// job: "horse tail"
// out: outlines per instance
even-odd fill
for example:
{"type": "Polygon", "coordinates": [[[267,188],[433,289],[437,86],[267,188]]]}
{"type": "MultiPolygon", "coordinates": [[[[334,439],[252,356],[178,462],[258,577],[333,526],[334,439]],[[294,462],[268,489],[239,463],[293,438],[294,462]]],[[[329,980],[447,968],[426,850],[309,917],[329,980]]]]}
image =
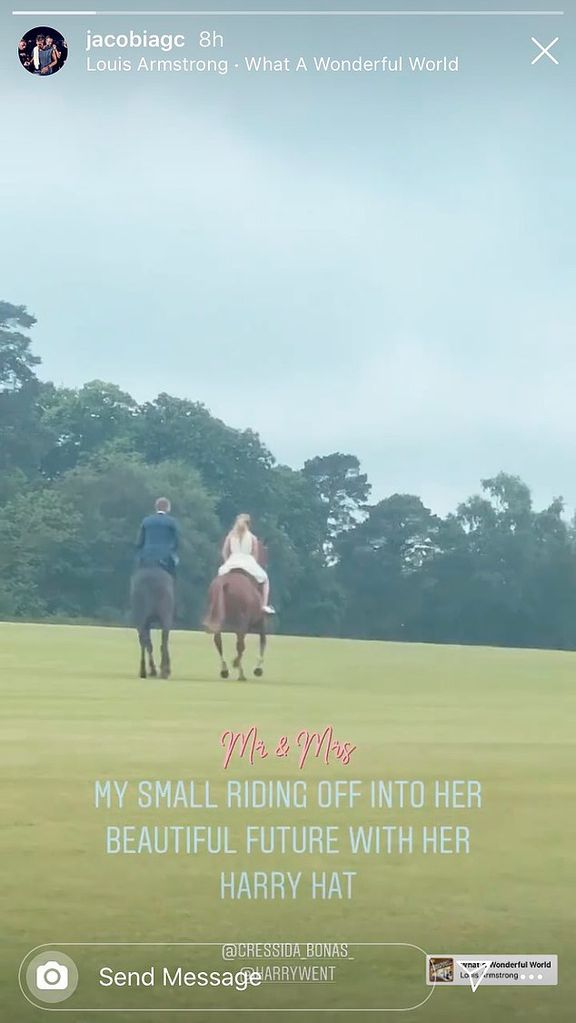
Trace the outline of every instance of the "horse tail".
{"type": "Polygon", "coordinates": [[[208,608],[203,624],[207,631],[211,633],[217,633],[222,631],[226,617],[225,594],[225,579],[219,576],[214,579],[210,586],[208,597],[208,608]]]}

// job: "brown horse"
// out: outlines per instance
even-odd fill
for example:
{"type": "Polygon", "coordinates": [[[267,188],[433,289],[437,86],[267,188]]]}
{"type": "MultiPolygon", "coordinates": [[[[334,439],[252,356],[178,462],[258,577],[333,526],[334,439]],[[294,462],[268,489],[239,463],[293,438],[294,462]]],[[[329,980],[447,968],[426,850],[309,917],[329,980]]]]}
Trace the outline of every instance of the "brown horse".
{"type": "Polygon", "coordinates": [[[223,655],[222,631],[235,632],[237,654],[232,666],[238,670],[238,681],[246,681],[242,661],[245,648],[245,638],[248,632],[256,632],[259,636],[259,655],[254,674],[260,678],[263,674],[263,664],[266,645],[266,616],[262,609],[262,598],[257,582],[244,571],[236,569],[222,576],[216,576],[210,587],[208,597],[208,609],[204,622],[206,629],[214,635],[214,642],[221,660],[220,676],[225,679],[229,677],[229,669],[223,655]]]}
{"type": "Polygon", "coordinates": [[[146,652],[148,656],[148,672],[151,677],[157,677],[158,673],[154,659],[151,630],[155,624],[161,628],[161,657],[160,674],[163,679],[169,679],[171,671],[169,647],[169,636],[173,623],[175,603],[174,579],[166,570],[157,565],[141,566],[132,577],[131,586],[131,600],[133,621],[138,633],[140,644],[140,678],[147,678],[146,661],[146,652]]]}

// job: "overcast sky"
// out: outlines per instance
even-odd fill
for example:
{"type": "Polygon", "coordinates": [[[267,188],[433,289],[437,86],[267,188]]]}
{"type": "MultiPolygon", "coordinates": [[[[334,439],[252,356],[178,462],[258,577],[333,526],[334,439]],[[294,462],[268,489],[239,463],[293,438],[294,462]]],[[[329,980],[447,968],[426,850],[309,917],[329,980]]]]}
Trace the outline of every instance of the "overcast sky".
{"type": "Polygon", "coordinates": [[[575,192],[573,19],[348,19],[214,18],[51,19],[70,41],[70,61],[59,74],[43,81],[21,70],[15,54],[19,36],[38,22],[4,14],[1,30],[0,78],[4,143],[0,157],[0,298],[26,305],[39,319],[33,337],[45,377],[73,386],[95,377],[114,381],[142,400],[164,391],[201,401],[231,425],[256,429],[279,460],[297,467],[309,456],[339,450],[358,454],[379,498],[395,491],[418,493],[435,511],[445,512],[478,488],[480,478],[503,469],[524,476],[540,505],[559,493],[576,506],[575,192]],[[85,72],[85,30],[119,32],[131,28],[186,33],[188,57],[212,55],[194,45],[198,28],[214,28],[226,35],[223,54],[233,63],[246,54],[364,56],[461,54],[461,74],[388,76],[95,74],[85,72]],[[560,33],[559,67],[545,58],[533,67],[533,33],[545,43],[560,33]]]}

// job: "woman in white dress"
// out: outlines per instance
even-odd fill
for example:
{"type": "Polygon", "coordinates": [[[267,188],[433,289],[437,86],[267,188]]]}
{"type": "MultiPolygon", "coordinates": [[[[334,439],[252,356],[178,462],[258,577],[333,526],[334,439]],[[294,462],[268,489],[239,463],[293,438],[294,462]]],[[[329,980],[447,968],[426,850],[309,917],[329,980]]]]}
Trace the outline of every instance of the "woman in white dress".
{"type": "Polygon", "coordinates": [[[257,560],[259,549],[259,540],[251,531],[251,520],[248,514],[238,515],[232,528],[226,537],[222,550],[223,563],[219,570],[219,575],[224,575],[235,569],[241,569],[253,577],[262,589],[263,611],[268,614],[274,614],[275,610],[269,603],[270,585],[267,573],[257,560]]]}

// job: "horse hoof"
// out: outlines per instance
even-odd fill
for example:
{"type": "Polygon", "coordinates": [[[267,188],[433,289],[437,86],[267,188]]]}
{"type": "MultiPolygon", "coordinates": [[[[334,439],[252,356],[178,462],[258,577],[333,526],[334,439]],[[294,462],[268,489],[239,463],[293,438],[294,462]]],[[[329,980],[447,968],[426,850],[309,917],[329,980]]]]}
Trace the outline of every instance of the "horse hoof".
{"type": "Polygon", "coordinates": [[[263,676],[263,669],[260,667],[258,667],[254,669],[254,675],[259,678],[263,676]]]}
{"type": "Polygon", "coordinates": [[[238,677],[238,681],[242,682],[246,681],[246,677],[244,674],[240,674],[238,677]]]}
{"type": "Polygon", "coordinates": [[[156,669],[154,669],[149,672],[149,676],[153,678],[157,678],[158,676],[156,669]]]}
{"type": "Polygon", "coordinates": [[[168,671],[164,671],[161,673],[161,677],[163,680],[167,680],[170,679],[170,674],[172,674],[168,671]]]}
{"type": "Polygon", "coordinates": [[[140,676],[139,674],[140,679],[146,679],[147,677],[147,676],[146,672],[140,672],[140,676]]]}
{"type": "Polygon", "coordinates": [[[223,679],[228,679],[229,677],[229,671],[227,670],[222,670],[220,673],[220,678],[223,679]]]}

